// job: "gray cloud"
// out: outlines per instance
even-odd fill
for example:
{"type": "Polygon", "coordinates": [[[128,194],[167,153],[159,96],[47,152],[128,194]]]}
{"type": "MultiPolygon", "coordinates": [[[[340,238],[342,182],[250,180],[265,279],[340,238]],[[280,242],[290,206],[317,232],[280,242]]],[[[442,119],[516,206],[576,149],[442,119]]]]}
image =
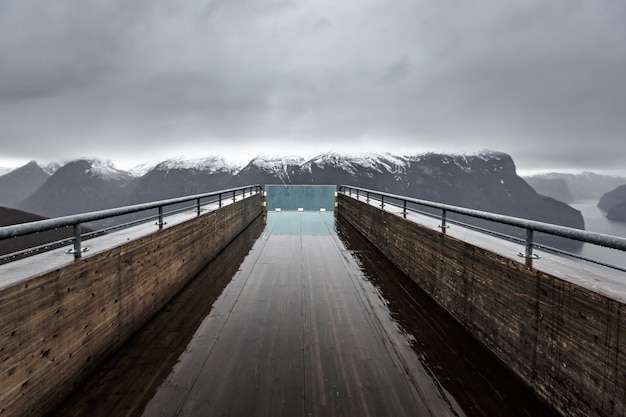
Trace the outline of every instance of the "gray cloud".
{"type": "Polygon", "coordinates": [[[242,158],[261,152],[285,153],[362,150],[415,153],[431,150],[466,151],[488,148],[510,152],[521,169],[565,169],[622,170],[626,147],[626,85],[623,81],[626,70],[626,3],[607,0],[510,1],[478,0],[465,2],[417,0],[321,1],[148,1],[0,0],[0,158],[64,160],[89,154],[126,161],[167,157],[180,153],[219,153],[242,158]]]}

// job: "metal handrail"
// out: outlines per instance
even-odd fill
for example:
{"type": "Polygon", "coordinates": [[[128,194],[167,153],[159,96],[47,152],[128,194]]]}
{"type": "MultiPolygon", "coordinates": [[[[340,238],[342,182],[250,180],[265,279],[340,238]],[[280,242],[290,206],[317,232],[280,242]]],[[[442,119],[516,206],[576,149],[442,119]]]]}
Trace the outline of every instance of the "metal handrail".
{"type": "Polygon", "coordinates": [[[255,184],[212,192],[145,203],[66,216],[13,225],[0,227],[0,240],[71,226],[74,228],[74,248],[68,252],[79,256],[84,250],[81,245],[81,224],[85,223],[139,212],[152,209],[158,209],[157,224],[161,230],[164,226],[163,215],[163,208],[169,206],[196,200],[196,213],[199,217],[201,201],[210,197],[218,197],[218,205],[222,208],[223,198],[235,200],[237,195],[241,195],[245,198],[248,191],[251,195],[264,190],[261,185],[255,184]]]}
{"type": "Polygon", "coordinates": [[[455,213],[508,225],[522,228],[526,230],[525,249],[524,257],[532,259],[537,257],[532,252],[534,244],[533,239],[534,232],[539,232],[619,250],[626,251],[626,238],[587,231],[579,229],[515,217],[466,208],[393,194],[357,187],[345,185],[339,185],[339,191],[352,196],[352,192],[356,191],[358,197],[362,193],[368,201],[371,196],[380,196],[381,208],[384,208],[386,198],[402,202],[403,215],[406,219],[407,203],[411,203],[423,206],[441,210],[441,230],[445,234],[447,213],[455,213]]]}

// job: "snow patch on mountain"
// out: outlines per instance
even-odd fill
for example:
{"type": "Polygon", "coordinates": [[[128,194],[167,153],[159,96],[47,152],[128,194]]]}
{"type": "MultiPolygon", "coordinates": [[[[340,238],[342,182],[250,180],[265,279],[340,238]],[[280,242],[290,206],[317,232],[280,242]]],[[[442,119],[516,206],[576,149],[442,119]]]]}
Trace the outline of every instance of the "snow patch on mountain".
{"type": "Polygon", "coordinates": [[[0,176],[7,174],[10,172],[14,170],[14,168],[0,167],[0,176]]]}
{"type": "Polygon", "coordinates": [[[85,171],[85,173],[108,180],[119,180],[128,179],[129,175],[128,172],[117,169],[110,160],[90,159],[84,159],[88,163],[88,167],[85,171]]]}
{"type": "Polygon", "coordinates": [[[153,168],[153,169],[162,171],[177,170],[193,170],[211,173],[227,173],[234,174],[240,170],[240,166],[227,161],[221,156],[214,155],[210,156],[197,158],[190,158],[183,156],[168,159],[150,167],[146,166],[141,168],[146,172],[153,168]]]}
{"type": "Polygon", "coordinates": [[[43,171],[49,175],[53,175],[57,170],[61,168],[61,164],[60,164],[56,162],[52,162],[52,163],[45,164],[43,165],[38,163],[38,164],[43,170],[43,171]]]}
{"type": "Polygon", "coordinates": [[[363,153],[359,154],[344,154],[332,152],[328,152],[317,156],[303,164],[310,169],[310,166],[315,165],[322,167],[333,167],[341,169],[352,174],[355,174],[364,168],[367,170],[381,173],[385,172],[394,173],[399,173],[406,170],[407,163],[406,158],[390,154],[363,153]]]}
{"type": "Polygon", "coordinates": [[[302,156],[292,155],[283,156],[279,155],[262,154],[252,159],[248,165],[254,166],[268,172],[279,172],[285,170],[289,166],[301,166],[306,160],[306,158],[302,156]]]}
{"type": "Polygon", "coordinates": [[[306,160],[306,157],[292,155],[288,156],[282,156],[266,154],[263,154],[256,157],[249,162],[243,170],[257,169],[271,174],[285,183],[291,182],[291,174],[295,171],[300,171],[302,166],[306,160]]]}
{"type": "Polygon", "coordinates": [[[132,168],[128,171],[131,176],[138,178],[143,176],[152,170],[157,166],[157,163],[145,163],[136,166],[132,168]]]}

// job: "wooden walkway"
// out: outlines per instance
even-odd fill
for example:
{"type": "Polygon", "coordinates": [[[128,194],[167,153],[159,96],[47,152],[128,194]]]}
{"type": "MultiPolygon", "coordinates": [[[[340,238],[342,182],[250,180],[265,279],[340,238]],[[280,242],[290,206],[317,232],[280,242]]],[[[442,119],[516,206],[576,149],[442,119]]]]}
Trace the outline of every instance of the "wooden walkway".
{"type": "Polygon", "coordinates": [[[374,416],[447,415],[449,407],[413,356],[412,363],[405,363],[408,345],[396,345],[377,316],[376,307],[365,293],[361,277],[340,246],[333,229],[333,213],[283,212],[269,215],[267,231],[259,240],[238,273],[199,330],[178,364],[146,409],[145,415],[217,416],[222,415],[245,416],[336,416],[374,416]]]}
{"type": "MultiPolygon", "coordinates": [[[[524,391],[514,381],[512,389],[506,381],[482,382],[483,375],[467,375],[466,369],[457,369],[463,374],[454,395],[441,383],[454,378],[436,374],[438,365],[424,366],[425,355],[416,353],[415,347],[425,342],[403,328],[394,315],[391,303],[363,271],[362,262],[336,234],[332,212],[268,213],[266,227],[247,253],[245,244],[234,251],[230,249],[220,256],[221,263],[209,265],[223,278],[206,280],[201,276],[159,317],[138,335],[100,372],[52,415],[76,415],[213,416],[444,416],[489,415],[551,415],[530,393],[523,392],[515,399],[493,387],[501,383],[513,391],[524,391]],[[471,394],[471,384],[485,384],[474,388],[482,395],[471,394]]],[[[482,353],[490,372],[498,378],[501,372],[493,369],[495,361],[482,353]]],[[[431,349],[434,358],[442,351],[449,351],[449,345],[431,349]]],[[[449,360],[455,366],[465,360],[461,354],[449,360]]],[[[398,291],[414,302],[407,288],[398,291]]],[[[420,313],[410,306],[412,317],[420,313]]],[[[476,365],[460,365],[473,370],[476,365]]]]}

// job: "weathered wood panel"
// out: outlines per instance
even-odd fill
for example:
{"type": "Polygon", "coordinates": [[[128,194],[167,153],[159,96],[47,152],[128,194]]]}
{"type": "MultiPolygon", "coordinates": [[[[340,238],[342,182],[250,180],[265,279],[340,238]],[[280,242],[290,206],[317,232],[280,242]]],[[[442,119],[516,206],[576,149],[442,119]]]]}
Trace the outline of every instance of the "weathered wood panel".
{"type": "Polygon", "coordinates": [[[168,301],[191,278],[238,234],[262,213],[261,193],[252,197],[98,254],[83,257],[66,267],[43,274],[28,281],[8,287],[0,291],[0,416],[36,416],[43,415],[62,400],[104,358],[132,334],[168,301]]]}
{"type": "Polygon", "coordinates": [[[624,304],[546,273],[422,226],[348,197],[339,194],[337,212],[362,233],[404,272],[416,282],[504,363],[551,405],[566,416],[623,416],[626,412],[626,311],[624,304]]]}

